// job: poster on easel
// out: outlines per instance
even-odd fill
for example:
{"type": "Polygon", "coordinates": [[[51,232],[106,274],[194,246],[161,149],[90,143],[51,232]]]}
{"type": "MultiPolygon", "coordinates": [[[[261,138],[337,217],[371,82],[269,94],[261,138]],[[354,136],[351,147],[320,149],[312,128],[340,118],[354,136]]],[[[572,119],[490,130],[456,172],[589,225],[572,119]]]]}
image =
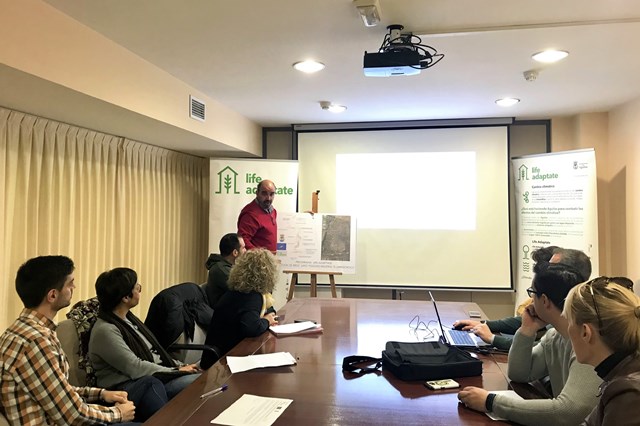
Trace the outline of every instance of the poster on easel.
{"type": "Polygon", "coordinates": [[[517,266],[514,272],[515,276],[518,304],[526,299],[526,288],[530,286],[533,275],[533,263],[531,253],[540,247],[553,246],[581,250],[590,257],[592,266],[592,276],[598,276],[598,242],[597,183],[595,153],[593,149],[580,150],[525,156],[512,159],[515,187],[517,234],[517,266]]]}
{"type": "Polygon", "coordinates": [[[340,272],[344,274],[355,274],[356,246],[356,220],[354,216],[332,214],[288,213],[283,213],[278,215],[278,231],[277,256],[281,263],[283,270],[293,270],[303,272],[340,272]]]}

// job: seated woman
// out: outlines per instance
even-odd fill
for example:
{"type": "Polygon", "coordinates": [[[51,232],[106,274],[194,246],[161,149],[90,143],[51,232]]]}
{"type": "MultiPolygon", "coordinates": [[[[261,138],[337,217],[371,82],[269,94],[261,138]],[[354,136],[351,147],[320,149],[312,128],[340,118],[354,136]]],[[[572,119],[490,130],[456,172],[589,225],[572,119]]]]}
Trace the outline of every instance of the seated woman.
{"type": "Polygon", "coordinates": [[[130,310],[139,303],[141,289],[136,272],[128,268],[116,268],[102,273],[98,278],[95,285],[97,295],[100,306],[97,320],[92,330],[89,345],[89,354],[99,386],[110,389],[127,391],[136,408],[136,419],[144,421],[159,409],[170,399],[195,380],[199,375],[200,369],[195,365],[185,365],[171,358],[152,333],[130,310]]]}
{"type": "Polygon", "coordinates": [[[600,387],[600,401],[585,421],[587,425],[625,425],[638,424],[640,416],[640,298],[630,289],[633,283],[628,278],[616,278],[600,277],[574,287],[567,297],[563,313],[569,323],[568,332],[578,362],[594,366],[596,372],[604,381],[600,387]]]}
{"type": "MultiPolygon", "coordinates": [[[[215,348],[219,356],[223,355],[246,337],[254,337],[263,333],[272,325],[276,325],[275,313],[270,305],[271,297],[277,278],[277,265],[274,255],[268,250],[260,248],[248,251],[237,259],[231,270],[228,281],[229,291],[224,294],[215,306],[212,321],[208,329],[205,344],[215,348]]],[[[206,369],[216,362],[218,358],[209,352],[204,352],[201,362],[201,368],[206,369]]]]}

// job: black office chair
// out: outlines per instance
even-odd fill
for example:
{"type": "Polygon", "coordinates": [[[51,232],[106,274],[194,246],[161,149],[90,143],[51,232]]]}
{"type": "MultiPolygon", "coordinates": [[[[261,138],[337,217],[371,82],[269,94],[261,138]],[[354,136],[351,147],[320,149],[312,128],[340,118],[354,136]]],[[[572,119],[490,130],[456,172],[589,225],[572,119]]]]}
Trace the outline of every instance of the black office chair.
{"type": "Polygon", "coordinates": [[[217,354],[214,348],[204,345],[206,333],[212,318],[213,310],[208,304],[205,292],[198,284],[189,282],[174,285],[159,292],[152,300],[144,323],[153,333],[164,348],[176,359],[188,364],[198,362],[202,356],[203,349],[217,354]]]}

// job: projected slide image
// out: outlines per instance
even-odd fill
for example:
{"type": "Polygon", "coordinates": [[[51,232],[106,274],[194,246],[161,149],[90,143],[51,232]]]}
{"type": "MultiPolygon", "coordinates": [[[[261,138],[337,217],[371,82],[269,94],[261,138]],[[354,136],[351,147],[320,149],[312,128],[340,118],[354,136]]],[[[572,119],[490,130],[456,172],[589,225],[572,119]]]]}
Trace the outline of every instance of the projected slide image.
{"type": "Polygon", "coordinates": [[[345,261],[349,261],[351,254],[350,248],[351,216],[323,215],[322,231],[321,260],[345,261]]]}
{"type": "Polygon", "coordinates": [[[337,211],[358,217],[358,227],[362,229],[471,230],[476,229],[476,200],[477,196],[476,157],[475,152],[418,152],[402,153],[342,154],[336,155],[336,175],[337,211]],[[363,183],[364,176],[373,176],[367,179],[363,183]]]}
{"type": "MultiPolygon", "coordinates": [[[[351,273],[343,272],[340,285],[383,287],[494,288],[506,289],[511,287],[509,196],[509,173],[508,127],[501,125],[442,128],[376,129],[357,131],[312,131],[298,133],[299,187],[298,209],[304,211],[312,209],[313,194],[320,190],[318,211],[351,218],[350,259],[354,266],[351,273]]],[[[303,263],[314,270],[329,263],[325,270],[344,271],[343,266],[350,263],[338,259],[340,250],[332,245],[347,242],[339,239],[323,242],[322,225],[316,213],[317,258],[311,260],[297,256],[296,269],[303,263]]],[[[293,264],[293,249],[287,248],[286,263],[293,264]]],[[[340,231],[336,235],[348,235],[340,231]]]]}

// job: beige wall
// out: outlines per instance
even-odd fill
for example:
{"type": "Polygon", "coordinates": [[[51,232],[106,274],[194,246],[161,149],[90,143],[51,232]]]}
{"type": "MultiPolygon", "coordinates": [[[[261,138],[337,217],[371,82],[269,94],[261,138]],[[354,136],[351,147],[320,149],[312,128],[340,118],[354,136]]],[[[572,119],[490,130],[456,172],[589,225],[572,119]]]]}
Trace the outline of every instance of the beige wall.
{"type": "Polygon", "coordinates": [[[605,274],[608,269],[609,257],[609,238],[607,230],[609,221],[607,207],[609,203],[607,188],[608,184],[607,171],[609,145],[608,126],[608,113],[589,113],[575,116],[555,118],[552,121],[552,137],[551,152],[557,152],[590,148],[595,150],[597,174],[598,220],[599,269],[601,274],[605,274]]]}
{"type": "Polygon", "coordinates": [[[608,176],[610,184],[610,194],[609,215],[610,219],[609,238],[611,242],[610,260],[611,274],[619,273],[633,279],[636,284],[636,292],[640,294],[638,283],[640,276],[640,225],[638,218],[640,207],[640,97],[626,104],[611,110],[609,114],[609,141],[608,176]]]}
{"type": "MultiPolygon", "coordinates": [[[[40,0],[0,0],[0,64],[42,81],[48,82],[71,93],[84,95],[83,101],[95,108],[102,108],[106,117],[112,117],[115,111],[129,113],[114,120],[94,118],[91,123],[82,121],[86,111],[81,107],[62,100],[64,108],[60,108],[60,99],[39,99],[40,91],[25,83],[20,101],[27,105],[24,99],[33,98],[33,108],[10,104],[3,92],[9,92],[13,87],[5,81],[14,73],[0,73],[0,105],[63,121],[57,110],[71,108],[74,112],[72,124],[141,140],[156,145],[161,145],[161,139],[168,130],[180,130],[178,137],[202,142],[189,151],[206,152],[208,143],[212,150],[224,150],[258,156],[262,154],[262,138],[261,127],[131,52],[40,0]],[[207,103],[206,123],[189,118],[189,94],[207,103]],[[129,127],[121,131],[117,126],[127,120],[129,127]],[[146,130],[150,137],[141,137],[146,130]],[[133,129],[137,122],[140,128],[133,129]]],[[[179,145],[164,147],[182,151],[179,145]]]]}
{"type": "Polygon", "coordinates": [[[596,154],[598,189],[598,222],[600,259],[599,263],[600,273],[604,275],[620,275],[627,276],[637,282],[640,277],[640,227],[634,219],[640,207],[640,174],[637,169],[640,163],[640,99],[635,99],[608,112],[581,114],[576,116],[553,118],[552,123],[552,152],[588,148],[594,148],[596,154]]]}

